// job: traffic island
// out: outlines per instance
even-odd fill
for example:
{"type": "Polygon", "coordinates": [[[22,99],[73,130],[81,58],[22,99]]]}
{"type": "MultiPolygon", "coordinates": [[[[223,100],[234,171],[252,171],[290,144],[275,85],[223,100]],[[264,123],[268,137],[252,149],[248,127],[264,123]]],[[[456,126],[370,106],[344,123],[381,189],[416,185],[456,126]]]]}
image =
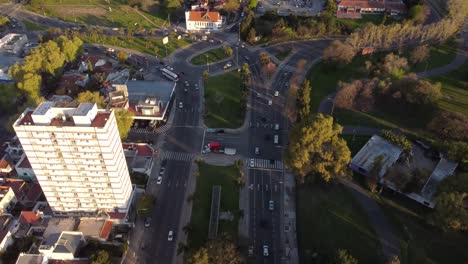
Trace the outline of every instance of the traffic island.
{"type": "Polygon", "coordinates": [[[224,47],[215,48],[207,51],[203,53],[197,55],[193,57],[190,61],[192,64],[200,66],[219,62],[228,59],[232,57],[232,52],[233,54],[232,48],[228,46],[222,46],[224,47]]]}
{"type": "Polygon", "coordinates": [[[211,214],[213,187],[218,186],[217,188],[222,189],[222,194],[219,198],[219,207],[216,211],[220,212],[219,219],[219,224],[217,230],[217,236],[222,237],[227,236],[236,244],[238,236],[238,224],[241,214],[239,207],[239,179],[242,175],[239,170],[239,166],[234,165],[228,166],[215,166],[207,164],[201,160],[197,162],[199,169],[197,176],[196,191],[188,198],[193,204],[193,209],[190,223],[183,228],[188,234],[188,241],[187,245],[190,252],[194,252],[208,241],[210,216],[211,214]],[[230,212],[227,214],[222,212],[230,212]]]}
{"type": "Polygon", "coordinates": [[[243,125],[245,116],[247,99],[242,90],[241,80],[239,72],[235,71],[232,71],[227,73],[211,77],[206,80],[204,87],[205,110],[204,117],[204,122],[206,126],[214,128],[237,128],[243,125]]]}

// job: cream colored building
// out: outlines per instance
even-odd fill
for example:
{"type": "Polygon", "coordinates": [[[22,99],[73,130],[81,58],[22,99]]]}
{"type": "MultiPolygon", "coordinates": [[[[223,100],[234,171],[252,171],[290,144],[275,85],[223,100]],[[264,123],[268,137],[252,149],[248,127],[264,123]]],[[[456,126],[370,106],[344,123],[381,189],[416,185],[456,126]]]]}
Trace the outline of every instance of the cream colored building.
{"type": "Polygon", "coordinates": [[[105,211],[127,212],[132,195],[132,187],[115,117],[113,111],[98,110],[96,104],[88,103],[43,102],[35,109],[26,109],[13,125],[21,144],[47,200],[55,215],[92,215],[105,211]]]}

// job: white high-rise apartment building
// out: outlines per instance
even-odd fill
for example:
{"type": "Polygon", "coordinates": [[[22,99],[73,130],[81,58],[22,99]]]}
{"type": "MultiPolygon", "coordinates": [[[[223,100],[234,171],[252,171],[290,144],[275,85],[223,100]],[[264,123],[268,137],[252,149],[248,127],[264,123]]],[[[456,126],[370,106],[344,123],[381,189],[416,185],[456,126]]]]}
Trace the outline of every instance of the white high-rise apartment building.
{"type": "Polygon", "coordinates": [[[93,103],[73,103],[43,102],[35,109],[26,109],[13,126],[50,206],[56,215],[91,215],[105,211],[112,211],[127,212],[132,194],[132,186],[116,122],[114,111],[98,110],[97,105],[93,103]]]}

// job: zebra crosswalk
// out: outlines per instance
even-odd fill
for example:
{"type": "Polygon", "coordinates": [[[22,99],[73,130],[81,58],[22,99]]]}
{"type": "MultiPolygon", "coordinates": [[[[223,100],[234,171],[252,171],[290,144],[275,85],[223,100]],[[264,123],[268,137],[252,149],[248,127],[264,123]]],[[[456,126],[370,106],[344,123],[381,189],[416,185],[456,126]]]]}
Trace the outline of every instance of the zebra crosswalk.
{"type": "Polygon", "coordinates": [[[250,159],[246,160],[246,165],[247,163],[249,167],[254,168],[272,169],[276,169],[280,170],[284,168],[283,162],[278,160],[257,159],[255,157],[254,159],[250,159]],[[253,165],[255,166],[251,166],[251,160],[253,160],[253,165]]]}
{"type": "Polygon", "coordinates": [[[171,152],[173,151],[164,151],[160,153],[160,157],[162,160],[165,159],[173,160],[186,161],[192,161],[196,156],[196,154],[194,153],[173,152],[171,152]]]}
{"type": "Polygon", "coordinates": [[[145,128],[131,128],[130,132],[140,134],[161,134],[166,132],[171,128],[169,125],[165,125],[153,130],[145,128]]]}

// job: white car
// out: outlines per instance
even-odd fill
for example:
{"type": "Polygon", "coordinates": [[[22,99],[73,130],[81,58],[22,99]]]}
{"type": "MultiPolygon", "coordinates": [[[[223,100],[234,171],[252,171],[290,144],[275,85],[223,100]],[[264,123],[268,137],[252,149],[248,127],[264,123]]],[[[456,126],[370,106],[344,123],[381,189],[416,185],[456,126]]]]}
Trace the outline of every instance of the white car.
{"type": "Polygon", "coordinates": [[[277,132],[280,128],[279,124],[275,124],[274,128],[277,132]]]}
{"type": "Polygon", "coordinates": [[[274,209],[274,201],[270,200],[269,203],[269,210],[273,211],[274,209]]]}
{"type": "Polygon", "coordinates": [[[265,257],[269,256],[269,250],[267,245],[264,245],[263,248],[263,254],[265,257]]]}
{"type": "Polygon", "coordinates": [[[268,103],[268,105],[272,105],[272,100],[269,100],[268,103]]]}
{"type": "Polygon", "coordinates": [[[168,241],[172,241],[173,239],[173,231],[171,231],[173,230],[169,231],[168,236],[168,241]]]}
{"type": "Polygon", "coordinates": [[[183,108],[183,102],[179,102],[179,108],[183,108]]]}
{"type": "Polygon", "coordinates": [[[250,167],[255,167],[255,164],[254,159],[250,159],[250,164],[249,162],[250,167]]]}
{"type": "Polygon", "coordinates": [[[277,97],[279,96],[279,91],[275,91],[274,96],[277,97]]]}
{"type": "Polygon", "coordinates": [[[157,182],[155,183],[160,184],[162,183],[162,178],[160,175],[157,179],[157,182]]]}

